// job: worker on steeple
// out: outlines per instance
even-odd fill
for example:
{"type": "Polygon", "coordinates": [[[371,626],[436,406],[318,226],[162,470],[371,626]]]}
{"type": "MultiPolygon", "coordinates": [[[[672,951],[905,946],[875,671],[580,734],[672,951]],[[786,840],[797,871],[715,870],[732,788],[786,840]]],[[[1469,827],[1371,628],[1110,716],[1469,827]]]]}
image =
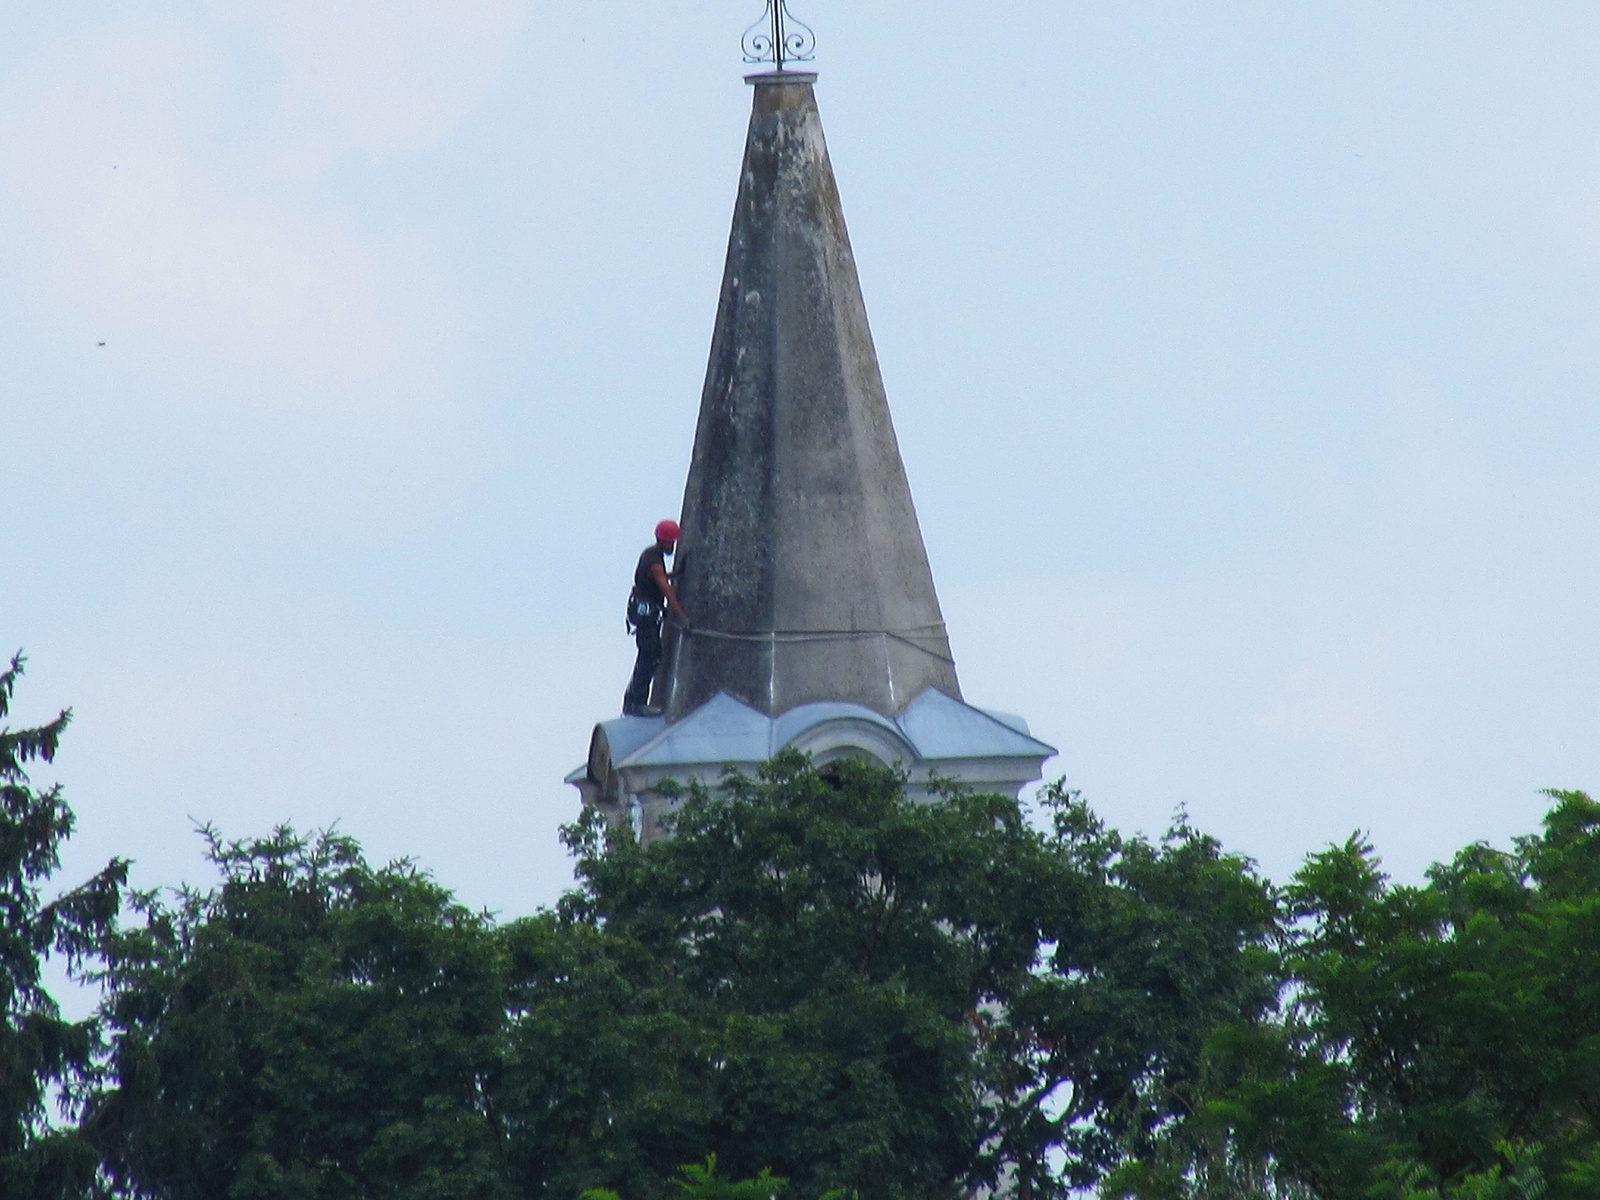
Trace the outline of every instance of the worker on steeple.
{"type": "Polygon", "coordinates": [[[679,601],[665,566],[666,557],[674,554],[680,531],[678,523],[664,518],[655,528],[655,542],[641,553],[635,572],[633,589],[629,597],[627,623],[633,629],[638,651],[632,678],[623,702],[623,715],[657,716],[660,710],[649,708],[651,683],[662,658],[661,630],[664,611],[670,611],[684,629],[688,629],[687,616],[679,601]]]}

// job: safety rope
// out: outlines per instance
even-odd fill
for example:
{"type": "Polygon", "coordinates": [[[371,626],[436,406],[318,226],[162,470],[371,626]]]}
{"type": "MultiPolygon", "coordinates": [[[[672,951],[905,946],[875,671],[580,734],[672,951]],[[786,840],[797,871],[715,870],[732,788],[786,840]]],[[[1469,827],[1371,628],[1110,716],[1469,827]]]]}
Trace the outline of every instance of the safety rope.
{"type": "Polygon", "coordinates": [[[737,632],[706,629],[696,626],[685,629],[682,625],[673,621],[682,635],[728,641],[763,642],[773,645],[846,640],[874,637],[893,639],[942,661],[953,664],[954,658],[913,640],[919,637],[945,639],[943,621],[897,629],[855,630],[824,630],[737,632]]]}

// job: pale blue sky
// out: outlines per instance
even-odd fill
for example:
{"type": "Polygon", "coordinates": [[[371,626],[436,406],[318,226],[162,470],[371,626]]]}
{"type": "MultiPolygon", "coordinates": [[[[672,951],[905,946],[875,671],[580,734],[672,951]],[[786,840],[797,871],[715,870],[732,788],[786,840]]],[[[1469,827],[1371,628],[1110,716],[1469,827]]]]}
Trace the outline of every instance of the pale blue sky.
{"type": "MultiPolygon", "coordinates": [[[[1590,3],[794,3],[819,36],[818,92],[895,418],[968,700],[1021,713],[1063,753],[1053,763],[1118,827],[1159,831],[1176,805],[1281,879],[1305,851],[1363,827],[1406,878],[1463,843],[1532,829],[1545,785],[1600,787],[1600,563],[1595,534],[1600,436],[1600,10],[1590,3]]],[[[412,854],[470,902],[513,915],[554,899],[569,875],[554,829],[577,805],[559,778],[583,758],[593,721],[614,715],[632,658],[620,617],[633,557],[681,496],[748,108],[737,43],[758,2],[544,5],[521,0],[135,0],[76,6],[12,0],[0,7],[0,492],[5,514],[0,643],[32,655],[17,717],[77,708],[57,769],[82,820],[68,868],[128,853],[142,885],[203,878],[191,817],[239,834],[338,821],[378,858],[412,854]]]]}

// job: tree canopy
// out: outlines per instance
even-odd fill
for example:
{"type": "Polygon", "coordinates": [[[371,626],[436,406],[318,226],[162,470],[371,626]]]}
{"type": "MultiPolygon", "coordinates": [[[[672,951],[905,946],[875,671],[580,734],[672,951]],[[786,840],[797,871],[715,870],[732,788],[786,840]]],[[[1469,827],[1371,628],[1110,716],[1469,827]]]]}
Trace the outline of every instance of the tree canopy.
{"type": "Polygon", "coordinates": [[[1373,847],[1359,837],[1311,856],[1281,895],[1280,1014],[1261,1022],[1219,1024],[1208,1041],[1206,1101],[1188,1131],[1175,1130],[1118,1180],[1112,1194],[1150,1197],[1271,1195],[1396,1200],[1454,1197],[1460,1200],[1579,1200],[1600,1195],[1600,808],[1580,791],[1557,791],[1542,834],[1519,838],[1510,852],[1476,844],[1430,870],[1423,886],[1396,886],[1383,875],[1373,847]]]}
{"type": "MultiPolygon", "coordinates": [[[[63,711],[42,726],[14,730],[0,725],[0,999],[5,1019],[0,1028],[0,1196],[52,1198],[82,1194],[93,1182],[97,1160],[94,1149],[71,1124],[77,1102],[92,1075],[97,1044],[95,1023],[65,1021],[42,982],[45,960],[52,954],[63,956],[70,966],[80,966],[112,928],[118,910],[127,864],[115,860],[91,880],[50,899],[42,889],[59,866],[61,846],[73,831],[74,818],[57,785],[40,791],[29,780],[27,765],[53,760],[71,712],[63,711]],[[48,1105],[53,1092],[63,1103],[63,1121],[52,1121],[48,1105]]],[[[18,653],[0,675],[0,720],[7,718],[25,659],[18,653]]]]}
{"type": "Polygon", "coordinates": [[[406,863],[372,869],[350,839],[329,832],[307,839],[282,828],[266,838],[229,842],[206,830],[209,854],[223,881],[208,892],[185,888],[170,902],[149,894],[134,898],[143,922],[105,940],[102,978],[109,992],[102,1013],[111,1037],[110,1081],[89,1103],[84,1124],[104,1154],[104,1173],[118,1193],[186,1200],[234,1197],[393,1197],[408,1200],[512,1196],[494,1098],[507,1016],[500,942],[488,919],[458,907],[446,891],[406,863]]]}
{"type": "MultiPolygon", "coordinates": [[[[375,867],[338,831],[233,839],[201,830],[216,879],[210,886],[129,893],[122,861],[58,896],[46,891],[74,821],[59,788],[35,788],[25,769],[53,757],[69,716],[0,736],[0,1193],[9,1199],[492,1200],[963,1200],[987,1188],[1019,1200],[1060,1200],[1079,1188],[1143,1200],[1572,1200],[1600,1195],[1600,806],[1580,792],[1555,792],[1543,830],[1503,850],[1470,845],[1412,887],[1391,882],[1363,838],[1314,853],[1281,889],[1180,817],[1161,840],[1119,836],[1061,783],[1026,804],[946,786],[932,801],[911,799],[897,771],[850,760],[819,767],[796,753],[679,796],[668,839],[646,846],[589,813],[567,829],[577,883],[554,910],[505,921],[463,909],[444,886],[407,860],[375,867]],[[105,989],[94,1021],[65,1021],[43,983],[49,955],[105,989]]],[[[1,718],[23,668],[19,656],[0,677],[1,718]]]]}
{"type": "Polygon", "coordinates": [[[1274,915],[1264,883],[1186,825],[1158,846],[1117,838],[1062,788],[1044,798],[1052,825],[1037,829],[1014,800],[951,791],[935,804],[911,801],[894,771],[848,762],[820,771],[788,754],[752,778],[686,794],[670,839],[647,847],[590,819],[569,829],[580,882],[557,911],[501,925],[455,906],[446,891],[407,863],[371,868],[348,837],[279,832],[235,843],[205,831],[219,886],[134,898],[141,921],[102,940],[108,1070],[84,1117],[114,1189],[158,1197],[571,1196],[602,1187],[634,1200],[671,1196],[677,1166],[717,1157],[733,1178],[782,1177],[801,1200],[837,1190],[884,1198],[958,1197],[978,1183],[1006,1181],[1019,1195],[1052,1196],[1098,1175],[1187,1109],[1209,1023],[1255,1017],[1268,1000],[1258,961],[1274,915]]]}
{"type": "Polygon", "coordinates": [[[1054,1196],[1091,1181],[1164,1123],[1182,1115],[1197,1081],[1205,1030],[1215,1021],[1254,1018],[1273,997],[1261,974],[1275,912],[1265,884],[1214,842],[1181,823],[1159,846],[1115,836],[1063,787],[1048,789],[1040,801],[1048,823],[1039,829],[1014,799],[949,790],[934,804],[910,800],[896,772],[849,761],[818,770],[794,753],[768,763],[757,780],[732,776],[720,790],[694,789],[675,814],[672,839],[644,847],[591,821],[571,831],[581,889],[562,906],[565,920],[599,927],[629,949],[664,1008],[683,1020],[685,1058],[668,1076],[682,1094],[617,1111],[612,1127],[637,1150],[640,1172],[715,1150],[738,1173],[770,1166],[808,1196],[836,1186],[879,1197],[956,1197],[975,1184],[1005,1181],[1020,1196],[1054,1196]]]}

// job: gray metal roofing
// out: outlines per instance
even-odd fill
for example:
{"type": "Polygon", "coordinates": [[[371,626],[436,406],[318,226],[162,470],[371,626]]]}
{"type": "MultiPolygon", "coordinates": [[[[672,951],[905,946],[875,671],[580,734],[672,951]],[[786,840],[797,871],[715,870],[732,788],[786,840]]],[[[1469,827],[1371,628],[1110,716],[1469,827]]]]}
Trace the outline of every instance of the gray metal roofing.
{"type": "Polygon", "coordinates": [[[763,762],[810,730],[829,722],[855,720],[874,724],[909,747],[919,761],[934,761],[970,758],[1051,757],[1057,750],[1027,733],[1022,718],[990,714],[929,687],[894,721],[861,705],[842,702],[818,702],[793,709],[773,719],[721,692],[670,727],[661,717],[625,717],[602,723],[617,767],[763,762]]]}

